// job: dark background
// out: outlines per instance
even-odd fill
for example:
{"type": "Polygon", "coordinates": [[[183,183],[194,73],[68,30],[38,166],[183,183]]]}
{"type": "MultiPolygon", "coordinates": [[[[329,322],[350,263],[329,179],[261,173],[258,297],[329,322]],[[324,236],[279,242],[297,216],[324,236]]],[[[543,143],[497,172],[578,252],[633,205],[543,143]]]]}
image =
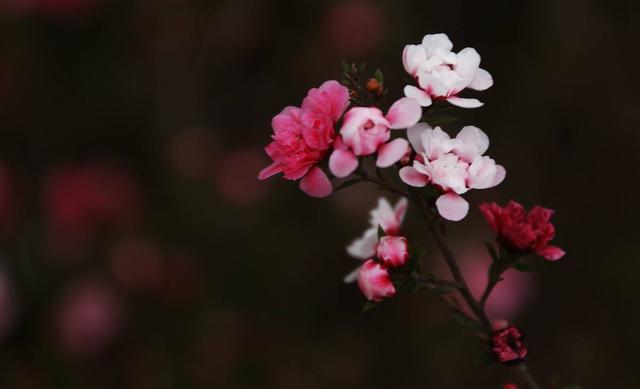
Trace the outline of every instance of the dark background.
{"type": "MultiPolygon", "coordinates": [[[[308,89],[340,75],[339,58],[369,62],[369,69],[383,68],[390,91],[385,104],[400,96],[405,81],[400,52],[406,43],[419,43],[425,33],[447,32],[456,50],[475,46],[496,84],[477,96],[486,104],[477,110],[458,110],[462,121],[446,127],[452,135],[463,125],[475,124],[491,136],[490,155],[507,168],[507,180],[497,188],[469,193],[472,210],[464,222],[447,224],[454,250],[469,263],[484,263],[483,240],[492,238],[476,207],[480,202],[517,200],[528,206],[538,204],[555,209],[556,243],[569,253],[557,263],[539,261],[536,275],[517,274],[497,291],[496,313],[524,328],[531,348],[529,366],[541,382],[581,383],[584,388],[638,388],[637,362],[639,314],[637,227],[639,187],[638,10],[637,2],[544,0],[532,2],[381,1],[1,0],[0,5],[0,227],[0,388],[470,388],[498,388],[515,377],[510,369],[473,365],[483,346],[467,330],[454,323],[436,297],[405,294],[372,311],[361,313],[363,298],[355,286],[342,284],[341,277],[354,266],[343,247],[362,233],[379,193],[369,187],[353,187],[324,200],[308,198],[292,183],[276,178],[258,183],[255,175],[269,161],[260,149],[269,142],[271,117],[287,105],[298,105],[308,89]]],[[[441,259],[412,209],[406,223],[410,240],[424,244],[429,255],[425,265],[437,270],[441,259]]],[[[483,269],[467,264],[468,278],[481,278],[483,269]]]]}

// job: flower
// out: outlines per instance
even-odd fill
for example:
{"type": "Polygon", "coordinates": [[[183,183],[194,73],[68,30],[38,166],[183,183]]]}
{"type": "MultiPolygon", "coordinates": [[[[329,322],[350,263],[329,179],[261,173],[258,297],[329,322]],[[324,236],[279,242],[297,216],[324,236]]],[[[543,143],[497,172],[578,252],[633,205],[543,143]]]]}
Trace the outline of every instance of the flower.
{"type": "Polygon", "coordinates": [[[538,206],[533,207],[528,213],[521,204],[512,201],[505,207],[501,207],[494,203],[481,204],[480,209],[490,226],[497,234],[501,242],[505,244],[510,248],[524,253],[533,252],[549,260],[557,260],[564,256],[565,252],[561,248],[547,244],[555,237],[555,227],[549,220],[555,211],[538,206]]]}
{"type": "Polygon", "coordinates": [[[332,186],[327,176],[316,164],[326,156],[335,136],[334,124],[340,119],[349,102],[348,90],[336,81],[330,80],[320,86],[309,91],[300,108],[291,106],[284,108],[282,112],[274,117],[272,121],[272,126],[274,133],[273,140],[265,149],[268,156],[273,160],[272,164],[260,172],[258,178],[263,180],[282,172],[285,179],[296,181],[300,179],[300,188],[306,193],[315,197],[327,197],[332,191],[332,186]]]}
{"type": "Polygon", "coordinates": [[[390,267],[400,267],[405,265],[409,256],[407,239],[399,236],[383,236],[377,245],[376,252],[379,259],[385,264],[390,267]]]}
{"type": "MultiPolygon", "coordinates": [[[[396,236],[398,235],[407,210],[408,200],[405,198],[400,199],[393,208],[385,198],[380,198],[378,202],[378,206],[370,212],[370,227],[364,233],[362,237],[355,240],[347,247],[348,254],[357,259],[362,260],[366,260],[376,255],[376,247],[378,243],[378,228],[380,228],[389,236],[396,236]]],[[[360,270],[360,266],[343,278],[345,283],[349,283],[355,281],[360,270]]]]}
{"type": "Polygon", "coordinates": [[[523,360],[528,353],[528,349],[524,343],[522,333],[514,326],[508,326],[508,327],[494,332],[491,339],[492,343],[492,350],[499,361],[504,364],[515,363],[523,360]]]}
{"type": "Polygon", "coordinates": [[[436,186],[444,192],[436,201],[436,206],[441,216],[447,220],[458,221],[464,218],[468,212],[469,204],[460,195],[471,189],[486,189],[497,185],[502,182],[506,174],[505,169],[488,156],[483,156],[489,145],[489,140],[486,134],[478,128],[473,126],[465,126],[453,140],[437,126],[434,130],[427,123],[420,123],[408,129],[408,138],[417,154],[412,166],[403,167],[400,171],[400,177],[406,183],[415,187],[422,187],[430,183],[436,186]]]}
{"type": "Polygon", "coordinates": [[[391,135],[390,129],[400,129],[410,127],[417,123],[421,116],[422,110],[415,100],[408,98],[401,98],[392,105],[386,116],[376,107],[353,107],[345,114],[339,137],[334,146],[334,150],[329,159],[329,168],[336,177],[345,177],[351,174],[358,166],[359,162],[357,157],[371,155],[378,152],[376,164],[379,167],[388,167],[399,161],[405,154],[409,145],[405,139],[397,138],[389,142],[391,135]]]}
{"type": "Polygon", "coordinates": [[[392,297],[396,292],[395,288],[389,275],[387,267],[370,259],[363,264],[359,272],[357,279],[359,288],[368,300],[376,302],[382,301],[383,299],[392,297]]]}
{"type": "Polygon", "coordinates": [[[477,108],[484,104],[478,100],[470,98],[461,98],[456,95],[466,88],[482,91],[492,86],[493,82],[492,76],[486,70],[479,68],[480,56],[474,48],[465,48],[456,54],[451,51],[453,45],[445,33],[426,35],[420,45],[406,45],[403,52],[403,63],[406,71],[417,81],[419,88],[411,85],[406,86],[404,90],[406,96],[416,99],[421,106],[430,106],[433,99],[443,99],[454,105],[465,108],[477,108]]]}

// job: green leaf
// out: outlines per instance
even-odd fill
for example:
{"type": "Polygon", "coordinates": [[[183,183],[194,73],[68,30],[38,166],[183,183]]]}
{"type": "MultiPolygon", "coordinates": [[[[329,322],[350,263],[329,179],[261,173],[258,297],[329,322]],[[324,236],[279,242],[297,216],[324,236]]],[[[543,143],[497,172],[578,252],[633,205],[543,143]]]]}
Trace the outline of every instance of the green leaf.
{"type": "Polygon", "coordinates": [[[514,262],[514,263],[510,265],[510,267],[518,271],[523,272],[531,272],[535,271],[535,267],[531,264],[527,262],[521,261],[517,262],[514,262]]]}
{"type": "Polygon", "coordinates": [[[485,242],[485,245],[489,254],[493,260],[495,262],[500,263],[500,258],[497,253],[493,244],[489,242],[485,242]]]}
{"type": "Polygon", "coordinates": [[[438,126],[455,122],[459,119],[457,117],[449,116],[438,116],[436,117],[427,118],[426,121],[432,126],[438,126]]]}
{"type": "Polygon", "coordinates": [[[383,237],[387,235],[381,226],[382,225],[378,225],[377,235],[379,240],[383,237]]]}
{"type": "Polygon", "coordinates": [[[367,301],[363,306],[361,310],[361,312],[366,312],[376,308],[382,304],[380,303],[373,302],[371,301],[367,301]]]}
{"type": "Polygon", "coordinates": [[[334,192],[340,190],[357,184],[363,181],[361,178],[354,178],[352,179],[351,179],[344,181],[334,188],[334,192]]]}
{"type": "Polygon", "coordinates": [[[351,69],[351,65],[344,60],[345,59],[340,59],[340,61],[343,73],[345,74],[349,74],[351,69]]]}
{"type": "Polygon", "coordinates": [[[479,355],[475,358],[474,363],[477,365],[489,365],[497,363],[497,361],[494,355],[491,351],[485,351],[479,355]]]}
{"type": "Polygon", "coordinates": [[[365,69],[367,65],[367,62],[362,62],[364,63],[361,63],[358,70],[359,74],[359,75],[363,74],[365,69]]]}
{"type": "Polygon", "coordinates": [[[378,69],[375,70],[374,74],[374,78],[381,83],[384,83],[384,76],[382,70],[378,68],[378,69]]]}

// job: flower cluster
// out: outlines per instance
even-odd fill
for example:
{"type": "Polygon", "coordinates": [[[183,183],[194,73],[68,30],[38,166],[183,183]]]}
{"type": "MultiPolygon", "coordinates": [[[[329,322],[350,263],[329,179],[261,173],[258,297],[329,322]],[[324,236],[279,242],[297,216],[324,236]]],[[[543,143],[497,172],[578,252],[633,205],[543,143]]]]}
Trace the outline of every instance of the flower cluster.
{"type": "Polygon", "coordinates": [[[453,140],[438,127],[434,129],[425,123],[420,123],[408,130],[408,137],[417,155],[412,166],[403,167],[400,171],[400,177],[406,183],[415,187],[422,187],[430,183],[445,192],[435,202],[441,216],[449,220],[458,221],[464,218],[468,212],[469,204],[460,195],[471,189],[484,189],[496,186],[505,178],[506,172],[504,168],[488,156],[483,156],[489,145],[489,140],[486,134],[478,128],[473,126],[465,126],[453,140]]]}
{"type": "Polygon", "coordinates": [[[476,99],[457,97],[458,93],[467,88],[481,91],[493,86],[492,76],[486,70],[479,68],[480,56],[474,48],[465,48],[457,53],[452,52],[453,45],[445,33],[425,35],[421,45],[407,45],[403,52],[403,63],[406,71],[416,80],[419,87],[408,85],[404,90],[406,96],[416,99],[423,106],[430,106],[433,100],[443,99],[454,105],[465,108],[475,108],[484,105],[476,99]]]}
{"type": "Polygon", "coordinates": [[[472,189],[487,189],[499,185],[506,177],[506,169],[486,154],[490,143],[486,133],[476,126],[463,126],[453,138],[435,123],[433,106],[439,99],[463,108],[474,108],[483,105],[478,99],[458,97],[464,89],[484,90],[493,85],[492,75],[479,67],[481,56],[472,48],[466,48],[456,53],[452,52],[453,45],[445,34],[425,35],[421,45],[406,45],[402,58],[406,71],[415,79],[417,86],[409,85],[404,88],[405,97],[396,100],[385,113],[377,105],[386,93],[381,71],[377,70],[364,87],[357,82],[364,66],[343,64],[344,78],[342,85],[335,81],[327,81],[320,88],[311,90],[300,108],[288,107],[273,119],[274,141],[265,149],[273,161],[258,177],[264,179],[280,172],[289,180],[300,180],[301,189],[312,196],[325,197],[334,191],[332,180],[356,175],[353,179],[342,181],[336,190],[361,182],[368,182],[380,189],[403,195],[395,206],[380,197],[377,207],[371,211],[369,228],[347,247],[347,253],[363,263],[344,278],[347,283],[356,281],[366,300],[377,303],[403,292],[425,289],[439,295],[457,292],[464,304],[449,295],[444,298],[458,319],[478,330],[482,337],[490,341],[489,360],[505,364],[520,363],[528,353],[520,330],[507,324],[493,327],[485,305],[504,272],[514,269],[527,272],[531,265],[521,261],[523,255],[533,253],[552,261],[564,256],[564,250],[548,244],[555,236],[555,227],[549,222],[553,211],[537,206],[528,212],[515,201],[503,208],[494,203],[481,204],[480,210],[497,236],[498,249],[488,242],[487,249],[492,262],[486,271],[487,280],[480,298],[475,297],[463,276],[453,250],[447,245],[442,220],[459,221],[467,216],[470,206],[462,196],[472,189]],[[422,270],[420,248],[409,250],[409,242],[401,230],[410,200],[427,223],[454,279],[444,280],[422,270]],[[375,164],[375,173],[367,171],[375,164]],[[371,163],[363,163],[365,158],[371,159],[371,163]]]}

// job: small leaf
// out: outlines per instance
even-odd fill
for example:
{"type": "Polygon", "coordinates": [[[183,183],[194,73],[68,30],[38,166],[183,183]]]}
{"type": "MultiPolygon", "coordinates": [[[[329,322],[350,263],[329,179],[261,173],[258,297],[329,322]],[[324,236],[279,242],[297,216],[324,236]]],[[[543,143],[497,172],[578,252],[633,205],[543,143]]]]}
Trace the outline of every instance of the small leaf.
{"type": "Polygon", "coordinates": [[[485,245],[489,254],[493,260],[495,262],[499,263],[500,261],[500,259],[492,243],[488,242],[485,242],[485,245]]]}
{"type": "Polygon", "coordinates": [[[384,76],[382,71],[379,68],[375,70],[374,74],[374,78],[381,83],[384,83],[384,76]]]}
{"type": "Polygon", "coordinates": [[[494,355],[491,351],[485,351],[476,357],[474,363],[477,365],[489,365],[497,363],[497,361],[494,355]]]}
{"type": "Polygon", "coordinates": [[[351,65],[346,61],[344,59],[340,59],[340,61],[343,73],[345,74],[349,74],[351,69],[351,65]]]}
{"type": "Polygon", "coordinates": [[[367,301],[363,306],[361,310],[361,312],[366,312],[376,308],[382,304],[380,303],[373,302],[371,301],[367,301]]]}
{"type": "Polygon", "coordinates": [[[386,234],[381,225],[378,225],[377,235],[379,240],[383,237],[387,235],[386,234]]]}
{"type": "Polygon", "coordinates": [[[354,185],[359,183],[363,181],[361,178],[355,178],[351,179],[344,181],[334,188],[334,192],[340,190],[354,185]]]}
{"type": "Polygon", "coordinates": [[[510,267],[518,271],[523,272],[531,272],[535,271],[535,267],[531,264],[527,262],[521,261],[519,262],[514,262],[514,263],[510,265],[510,267]]]}

